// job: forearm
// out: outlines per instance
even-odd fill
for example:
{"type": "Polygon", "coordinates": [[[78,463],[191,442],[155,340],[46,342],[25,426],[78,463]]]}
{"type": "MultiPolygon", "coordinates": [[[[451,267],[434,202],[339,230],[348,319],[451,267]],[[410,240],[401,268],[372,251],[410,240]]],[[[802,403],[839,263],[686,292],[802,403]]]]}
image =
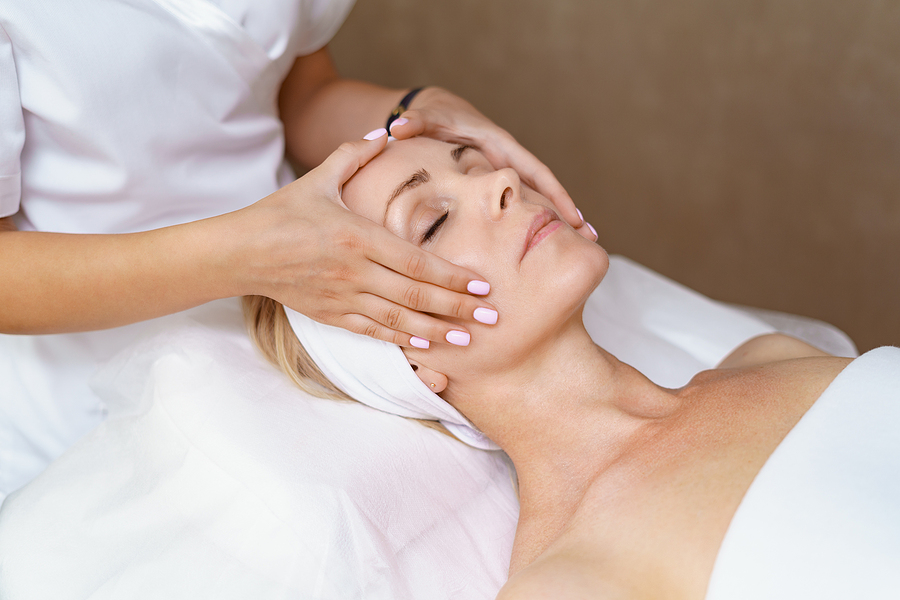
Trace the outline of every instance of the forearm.
{"type": "Polygon", "coordinates": [[[310,168],[318,165],[343,142],[360,139],[367,133],[384,125],[389,114],[408,90],[387,88],[359,81],[340,79],[325,48],[312,55],[299,58],[283,84],[279,98],[279,109],[285,128],[287,151],[290,157],[300,165],[310,168]]]}
{"type": "Polygon", "coordinates": [[[226,246],[220,220],[208,220],[134,234],[100,235],[81,235],[35,232],[0,231],[0,332],[30,334],[58,333],[109,328],[177,312],[211,300],[242,293],[227,275],[236,268],[230,257],[238,254],[226,246]]]}

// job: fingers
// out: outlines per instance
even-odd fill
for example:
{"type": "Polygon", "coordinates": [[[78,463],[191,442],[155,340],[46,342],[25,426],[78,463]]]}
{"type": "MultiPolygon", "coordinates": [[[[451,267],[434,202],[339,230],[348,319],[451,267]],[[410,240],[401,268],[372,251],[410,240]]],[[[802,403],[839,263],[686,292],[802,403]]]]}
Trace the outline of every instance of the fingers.
{"type": "MultiPolygon", "coordinates": [[[[344,328],[350,331],[401,346],[425,349],[431,348],[428,340],[392,329],[366,316],[359,314],[346,315],[335,321],[332,325],[344,328]]],[[[448,334],[448,339],[452,339],[455,345],[464,346],[468,345],[469,339],[469,334],[462,331],[455,330],[448,334]]],[[[441,322],[436,319],[431,319],[437,322],[441,322]]]]}
{"type": "Polygon", "coordinates": [[[552,201],[562,217],[573,227],[577,229],[584,225],[583,217],[576,207],[572,199],[550,170],[534,156],[529,154],[524,171],[531,167],[530,175],[523,176],[532,187],[547,198],[552,201]]]}
{"type": "Polygon", "coordinates": [[[415,110],[411,109],[391,124],[391,135],[397,139],[406,139],[420,135],[441,141],[452,143],[469,144],[481,148],[481,141],[475,132],[461,127],[453,122],[449,115],[434,111],[415,110]]]}
{"type": "Polygon", "coordinates": [[[417,338],[408,334],[391,329],[380,323],[366,316],[359,314],[349,314],[344,316],[329,324],[346,329],[352,332],[395,344],[399,346],[427,348],[430,346],[426,343],[419,343],[417,338]]]}
{"type": "Polygon", "coordinates": [[[317,276],[299,287],[306,299],[285,304],[302,306],[299,311],[322,322],[403,346],[426,348],[433,342],[466,346],[470,339],[469,327],[442,320],[444,316],[458,322],[492,325],[498,322],[499,316],[493,305],[476,296],[489,294],[491,288],[477,273],[451,263],[424,251],[380,226],[360,218],[345,226],[353,229],[352,242],[343,243],[340,238],[334,239],[327,257],[318,259],[317,276]]]}
{"type": "Polygon", "coordinates": [[[576,228],[576,232],[586,239],[590,241],[594,242],[598,241],[598,235],[596,231],[591,224],[585,221],[583,226],[576,228]]]}
{"type": "Polygon", "coordinates": [[[396,236],[386,229],[381,228],[372,230],[372,243],[368,255],[369,259],[399,274],[416,281],[432,284],[448,290],[486,295],[490,288],[478,273],[466,268],[454,264],[424,250],[396,236]],[[478,290],[483,287],[487,287],[483,292],[478,290]]]}
{"type": "Polygon", "coordinates": [[[571,198],[549,168],[523,147],[511,136],[507,134],[494,139],[483,151],[495,168],[512,167],[528,185],[553,202],[562,217],[573,227],[577,229],[584,225],[584,220],[571,198]]]}
{"type": "MultiPolygon", "coordinates": [[[[434,316],[442,316],[468,322],[477,321],[491,326],[498,321],[499,315],[492,305],[477,296],[489,293],[490,287],[477,273],[444,260],[384,231],[374,231],[374,242],[368,258],[382,267],[368,277],[367,291],[372,295],[366,302],[365,312],[374,320],[392,329],[409,333],[424,340],[453,343],[460,345],[468,345],[468,332],[464,327],[453,325],[434,316]]],[[[407,339],[402,345],[411,345],[407,339]]]]}
{"type": "Polygon", "coordinates": [[[571,198],[549,168],[523,147],[507,132],[489,120],[466,101],[444,90],[436,88],[426,88],[416,97],[417,107],[409,110],[391,124],[391,134],[398,139],[405,139],[418,135],[424,135],[445,141],[471,144],[479,148],[496,168],[512,167],[533,188],[553,202],[563,219],[576,229],[584,225],[583,219],[571,198]]]}
{"type": "Polygon", "coordinates": [[[432,341],[444,341],[451,330],[465,330],[461,327],[433,317],[449,317],[456,320],[470,322],[477,321],[487,325],[496,324],[499,318],[498,313],[491,304],[482,299],[467,293],[453,291],[427,283],[412,280],[399,274],[384,269],[370,293],[379,299],[389,301],[390,307],[386,310],[383,305],[367,304],[367,310],[372,311],[377,308],[388,312],[380,313],[366,312],[374,319],[394,329],[408,332],[432,341]]]}
{"type": "MultiPolygon", "coordinates": [[[[433,343],[441,343],[467,347],[471,339],[468,328],[450,323],[431,315],[416,311],[376,295],[366,294],[361,297],[361,310],[356,316],[365,318],[369,331],[361,331],[365,334],[407,347],[428,348],[433,343]]],[[[363,319],[355,319],[357,323],[362,323],[363,319]]],[[[496,320],[496,311],[492,311],[496,320]]]]}
{"type": "Polygon", "coordinates": [[[348,330],[402,346],[426,349],[434,342],[468,347],[472,335],[467,327],[447,322],[431,315],[413,309],[392,300],[409,301],[416,306],[431,306],[468,320],[476,319],[487,325],[494,325],[498,319],[497,311],[464,295],[419,283],[404,287],[395,273],[396,280],[385,283],[383,292],[358,294],[354,312],[347,313],[322,321],[348,330]]]}
{"type": "MultiPolygon", "coordinates": [[[[491,288],[478,274],[432,255],[394,235],[388,230],[350,212],[328,209],[330,202],[341,204],[340,191],[344,183],[386,147],[388,135],[384,128],[370,133],[362,140],[343,144],[319,166],[293,185],[307,192],[306,201],[320,207],[314,222],[318,237],[308,244],[287,245],[300,251],[300,256],[289,255],[292,273],[300,273],[286,291],[271,296],[319,321],[403,346],[428,347],[432,341],[467,346],[471,337],[467,329],[437,318],[442,316],[494,325],[498,319],[497,310],[473,295],[487,295],[491,288]],[[305,256],[308,247],[313,249],[312,256],[305,256]],[[324,255],[320,250],[324,247],[330,248],[324,255]],[[304,267],[311,260],[314,268],[304,267]]],[[[300,221],[310,216],[307,210],[300,221]]],[[[416,126],[406,131],[414,134],[416,126]]]]}
{"type": "Polygon", "coordinates": [[[419,135],[424,135],[445,141],[461,143],[470,143],[481,149],[491,162],[495,168],[513,167],[526,183],[553,202],[563,219],[576,229],[584,225],[583,217],[566,191],[549,168],[523,147],[510,135],[485,119],[481,136],[476,135],[451,126],[447,123],[429,123],[420,116],[419,111],[410,110],[391,124],[391,134],[398,139],[405,139],[419,135]]]}
{"type": "Polygon", "coordinates": [[[498,321],[499,315],[492,305],[477,296],[489,294],[490,287],[479,274],[429,253],[381,228],[373,226],[369,232],[366,255],[370,262],[366,273],[360,276],[360,292],[353,312],[366,320],[354,318],[355,331],[405,346],[425,347],[430,342],[468,345],[470,337],[467,327],[453,324],[439,318],[446,317],[470,323],[475,322],[492,325],[498,321]]]}
{"type": "Polygon", "coordinates": [[[332,178],[335,186],[340,187],[355,174],[358,170],[381,152],[387,144],[387,131],[382,128],[369,133],[362,140],[351,142],[345,142],[318,167],[314,171],[332,178]]]}
{"type": "Polygon", "coordinates": [[[390,133],[395,139],[406,139],[420,135],[424,133],[426,128],[424,122],[420,119],[410,118],[414,115],[410,115],[398,118],[391,124],[390,133]]]}

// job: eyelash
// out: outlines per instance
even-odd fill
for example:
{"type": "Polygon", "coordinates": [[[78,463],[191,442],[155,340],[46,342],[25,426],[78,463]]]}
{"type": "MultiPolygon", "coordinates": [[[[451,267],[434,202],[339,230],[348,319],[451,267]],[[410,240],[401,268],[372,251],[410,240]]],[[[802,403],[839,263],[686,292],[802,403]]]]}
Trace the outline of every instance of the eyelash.
{"type": "MultiPolygon", "coordinates": [[[[422,238],[422,244],[433,238],[447,219],[449,215],[449,211],[447,211],[433,223],[429,229],[425,233],[422,238]]],[[[463,151],[471,149],[474,149],[474,146],[464,146],[463,151]]]]}
{"type": "Polygon", "coordinates": [[[423,243],[428,241],[437,233],[439,229],[447,219],[449,215],[449,211],[447,211],[433,223],[429,229],[427,230],[422,239],[423,243]]]}

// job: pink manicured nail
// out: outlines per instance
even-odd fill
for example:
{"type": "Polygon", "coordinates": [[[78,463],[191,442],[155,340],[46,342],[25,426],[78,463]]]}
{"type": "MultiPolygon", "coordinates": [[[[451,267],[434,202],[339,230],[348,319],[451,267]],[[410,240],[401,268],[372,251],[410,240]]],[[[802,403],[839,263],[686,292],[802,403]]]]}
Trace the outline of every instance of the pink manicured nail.
{"type": "Polygon", "coordinates": [[[384,128],[381,128],[374,130],[364,136],[364,140],[372,141],[384,136],[388,131],[384,128]]]}
{"type": "Polygon", "coordinates": [[[468,283],[467,288],[468,292],[477,295],[487,295],[490,291],[490,284],[486,282],[477,280],[473,280],[468,283]]]}
{"type": "Polygon", "coordinates": [[[596,231],[593,226],[590,223],[586,223],[587,226],[591,232],[592,232],[595,237],[595,239],[599,239],[599,237],[596,231]]]}
{"type": "Polygon", "coordinates": [[[391,129],[392,131],[395,126],[401,126],[407,123],[408,123],[408,119],[403,117],[400,117],[392,122],[391,125],[391,129]]]}
{"type": "Polygon", "coordinates": [[[583,224],[584,222],[584,218],[582,212],[578,209],[576,207],[576,211],[578,215],[582,222],[583,224]]]}
{"type": "Polygon", "coordinates": [[[414,336],[412,336],[409,342],[411,346],[422,349],[427,349],[430,347],[430,343],[428,340],[414,336]]]}
{"type": "Polygon", "coordinates": [[[498,317],[498,312],[495,310],[480,307],[474,310],[474,319],[482,323],[492,325],[497,323],[498,317]]]}
{"type": "Polygon", "coordinates": [[[470,336],[468,333],[460,331],[452,330],[446,334],[446,339],[449,343],[460,346],[465,346],[469,345],[470,341],[470,336]]]}

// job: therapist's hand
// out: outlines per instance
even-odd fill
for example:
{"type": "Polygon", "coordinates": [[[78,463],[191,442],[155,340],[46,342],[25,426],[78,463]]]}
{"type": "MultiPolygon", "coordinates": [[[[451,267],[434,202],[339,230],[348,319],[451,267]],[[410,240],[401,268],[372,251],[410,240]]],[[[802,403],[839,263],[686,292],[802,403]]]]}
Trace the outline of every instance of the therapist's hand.
{"type": "Polygon", "coordinates": [[[427,87],[415,96],[409,108],[391,127],[391,134],[399,140],[421,135],[450,142],[471,144],[479,149],[495,168],[513,167],[526,183],[552,201],[566,221],[584,237],[592,241],[597,241],[596,232],[582,217],[568,194],[549,169],[532,154],[519,144],[511,135],[484,116],[465,100],[445,90],[435,87],[427,87]]]}
{"type": "Polygon", "coordinates": [[[488,294],[488,287],[479,274],[441,259],[394,235],[387,229],[349,211],[341,200],[340,191],[347,179],[385,148],[387,136],[385,130],[378,138],[343,144],[315,170],[248,208],[238,226],[253,232],[252,251],[242,262],[254,279],[248,293],[268,296],[320,322],[404,346],[427,347],[428,341],[467,345],[469,333],[464,326],[454,325],[426,313],[473,321],[476,309],[482,322],[494,320],[494,307],[473,294],[488,294]]]}

